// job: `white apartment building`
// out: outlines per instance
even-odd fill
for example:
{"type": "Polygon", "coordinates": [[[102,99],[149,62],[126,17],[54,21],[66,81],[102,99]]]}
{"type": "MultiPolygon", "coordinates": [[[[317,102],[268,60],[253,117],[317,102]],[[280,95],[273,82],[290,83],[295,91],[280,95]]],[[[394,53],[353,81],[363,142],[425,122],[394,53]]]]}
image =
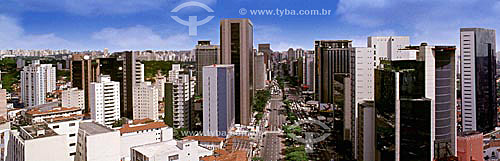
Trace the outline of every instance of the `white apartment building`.
{"type": "Polygon", "coordinates": [[[55,68],[50,64],[40,64],[38,60],[33,60],[32,64],[23,67],[23,71],[21,71],[21,99],[25,106],[30,107],[28,106],[33,106],[46,103],[45,102],[46,93],[51,92],[56,89],[56,72],[55,68]]]}
{"type": "Polygon", "coordinates": [[[416,52],[414,51],[402,50],[398,50],[407,47],[405,46],[410,46],[410,40],[409,36],[370,36],[367,43],[368,47],[375,49],[373,53],[376,61],[376,63],[377,67],[380,63],[380,60],[416,60],[416,52]]]}
{"type": "Polygon", "coordinates": [[[11,130],[8,146],[6,160],[11,161],[69,161],[73,161],[74,156],[70,156],[68,143],[67,140],[67,135],[59,134],[45,124],[36,124],[31,126],[25,126],[20,128],[19,131],[11,130]]]}
{"type": "Polygon", "coordinates": [[[55,107],[53,108],[48,109],[40,108],[34,108],[27,111],[26,111],[24,115],[28,122],[33,123],[37,123],[42,122],[46,119],[60,117],[67,117],[75,115],[81,115],[83,110],[77,107],[71,107],[67,108],[63,107],[55,107]]]}
{"type": "Polygon", "coordinates": [[[205,136],[225,136],[231,128],[235,123],[235,110],[234,77],[234,65],[212,65],[203,67],[203,99],[204,97],[203,106],[203,132],[205,136]]]}
{"type": "Polygon", "coordinates": [[[77,138],[77,153],[75,157],[75,161],[120,161],[120,133],[118,130],[114,130],[103,125],[93,122],[80,122],[77,138]]]}
{"type": "MultiPolygon", "coordinates": [[[[357,125],[359,105],[362,102],[366,100],[374,100],[374,93],[375,85],[374,87],[375,78],[374,67],[375,63],[374,56],[374,48],[357,48],[352,48],[351,57],[351,92],[352,97],[351,98],[353,103],[351,103],[351,127],[352,125],[351,134],[351,138],[354,145],[358,145],[358,129],[357,125]]],[[[357,146],[354,146],[354,152],[357,152],[357,146]]],[[[355,153],[355,158],[357,158],[357,153],[355,153]]]]}
{"type": "Polygon", "coordinates": [[[163,76],[157,76],[157,77],[154,84],[153,85],[157,88],[158,92],[158,98],[159,100],[163,100],[165,96],[165,83],[167,82],[167,78],[163,76]]]}
{"type": "Polygon", "coordinates": [[[89,100],[90,104],[91,117],[93,121],[103,125],[110,126],[114,123],[114,121],[120,119],[120,86],[119,82],[111,81],[109,76],[105,75],[101,75],[99,81],[100,82],[94,82],[90,84],[89,92],[90,96],[89,100]]]}
{"type": "Polygon", "coordinates": [[[137,120],[143,122],[136,123],[135,119],[132,124],[126,124],[119,128],[120,134],[120,157],[122,161],[130,161],[130,148],[136,146],[154,143],[171,140],[173,139],[173,129],[169,127],[163,122],[147,122],[148,120],[153,121],[149,119],[142,120],[137,120]]]}
{"type": "Polygon", "coordinates": [[[165,141],[157,143],[149,144],[133,147],[132,147],[130,151],[131,161],[160,160],[166,160],[171,161],[175,160],[190,161],[198,161],[200,157],[208,156],[213,155],[213,152],[209,150],[198,145],[198,141],[188,140],[179,141],[173,140],[168,140],[170,141],[165,141]]]}
{"type": "Polygon", "coordinates": [[[194,96],[195,84],[195,78],[193,76],[191,71],[187,71],[181,68],[179,64],[173,64],[172,69],[169,73],[168,82],[172,83],[173,105],[173,124],[175,128],[180,128],[187,127],[189,123],[190,116],[189,115],[189,100],[194,96]]]}
{"type": "Polygon", "coordinates": [[[60,135],[64,135],[65,136],[68,149],[68,155],[71,156],[71,161],[76,154],[77,135],[79,127],[79,123],[82,119],[82,117],[58,117],[56,118],[46,119],[46,122],[49,127],[55,132],[60,135]]]}
{"type": "Polygon", "coordinates": [[[158,93],[158,89],[149,82],[143,82],[139,83],[136,83],[134,89],[134,95],[133,100],[134,104],[133,109],[133,118],[134,120],[138,120],[148,118],[153,120],[157,120],[159,119],[158,110],[158,100],[159,102],[158,93]]]}
{"type": "Polygon", "coordinates": [[[78,88],[72,88],[62,91],[62,107],[78,107],[82,109],[85,109],[84,96],[84,91],[82,90],[78,90],[78,88]]]}

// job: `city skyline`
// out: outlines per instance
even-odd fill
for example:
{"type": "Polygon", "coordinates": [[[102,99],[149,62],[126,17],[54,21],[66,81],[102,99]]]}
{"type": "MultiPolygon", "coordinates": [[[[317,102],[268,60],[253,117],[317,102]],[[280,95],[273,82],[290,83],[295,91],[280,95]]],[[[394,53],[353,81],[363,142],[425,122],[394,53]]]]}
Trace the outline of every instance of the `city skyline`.
{"type": "Polygon", "coordinates": [[[168,1],[162,0],[123,3],[110,1],[95,3],[68,0],[61,3],[57,1],[38,2],[34,1],[27,1],[17,2],[8,0],[0,3],[0,23],[3,27],[0,31],[1,43],[0,47],[6,49],[46,49],[99,50],[108,48],[112,51],[153,49],[154,50],[190,50],[197,40],[210,40],[215,44],[220,44],[218,27],[218,22],[223,18],[250,18],[255,25],[255,37],[254,46],[261,43],[271,43],[273,50],[285,50],[291,47],[296,48],[313,49],[313,40],[346,39],[353,40],[353,47],[366,47],[366,36],[411,36],[411,44],[418,44],[425,41],[430,44],[449,45],[458,45],[460,28],[470,27],[499,28],[500,21],[494,17],[500,12],[500,2],[491,0],[485,1],[458,1],[442,0],[434,2],[418,1],[410,1],[400,2],[388,0],[367,1],[363,0],[347,1],[342,0],[338,1],[306,2],[293,0],[286,4],[272,1],[234,1],[196,0],[202,3],[206,4],[215,11],[213,14],[199,8],[189,7],[176,13],[182,19],[194,14],[201,19],[214,14],[215,18],[206,24],[198,27],[198,36],[188,36],[188,27],[175,22],[170,16],[175,15],[169,12],[178,5],[189,1],[185,0],[168,1]],[[323,10],[331,10],[331,15],[301,16],[282,15],[284,16],[252,15],[250,11],[259,10],[323,10]],[[242,7],[249,11],[244,15],[238,12],[242,7]]]}

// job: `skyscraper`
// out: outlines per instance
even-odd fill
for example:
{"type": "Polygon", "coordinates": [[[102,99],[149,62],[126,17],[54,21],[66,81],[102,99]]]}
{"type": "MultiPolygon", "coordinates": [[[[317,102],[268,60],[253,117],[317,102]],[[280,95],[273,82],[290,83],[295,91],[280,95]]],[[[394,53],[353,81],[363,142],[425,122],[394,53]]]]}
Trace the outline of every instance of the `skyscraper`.
{"type": "Polygon", "coordinates": [[[270,47],[270,44],[258,44],[258,52],[262,52],[264,55],[264,60],[266,72],[266,80],[271,80],[272,78],[271,70],[272,68],[272,62],[271,64],[272,58],[272,54],[273,52],[270,47]]]}
{"type": "Polygon", "coordinates": [[[255,56],[254,67],[254,71],[255,71],[254,75],[254,79],[255,89],[259,90],[260,89],[264,89],[265,85],[265,81],[266,73],[264,59],[264,53],[260,52],[257,52],[255,56]]]}
{"type": "Polygon", "coordinates": [[[321,103],[334,103],[334,86],[335,82],[343,82],[345,76],[349,74],[350,66],[350,54],[352,46],[352,40],[316,40],[315,43],[315,58],[316,63],[315,84],[315,94],[318,99],[321,103]]]}
{"type": "Polygon", "coordinates": [[[374,60],[376,60],[376,63],[377,67],[380,63],[380,60],[415,60],[416,58],[416,53],[405,50],[398,50],[404,48],[407,46],[410,46],[410,38],[407,36],[371,36],[369,37],[368,38],[367,45],[375,50],[374,53],[374,60]]]}
{"type": "Polygon", "coordinates": [[[376,71],[375,92],[375,104],[377,115],[377,148],[381,153],[383,158],[396,158],[396,160],[406,160],[410,158],[420,158],[423,160],[433,160],[445,158],[456,155],[456,137],[455,82],[455,46],[430,46],[423,42],[420,46],[411,46],[401,49],[416,53],[416,60],[381,61],[382,66],[378,67],[376,71]],[[383,147],[395,146],[395,149],[388,149],[383,147]],[[395,136],[395,138],[388,139],[386,138],[395,136]]]}
{"type": "Polygon", "coordinates": [[[144,65],[136,59],[137,53],[130,51],[124,51],[126,52],[116,53],[119,57],[119,58],[123,60],[123,81],[121,89],[122,95],[121,112],[123,116],[129,118],[133,118],[133,99],[134,87],[136,83],[144,82],[144,65]]]}
{"type": "Polygon", "coordinates": [[[411,46],[401,50],[414,51],[417,55],[417,62],[423,62],[423,68],[417,68],[416,70],[424,71],[425,83],[425,98],[431,99],[431,119],[434,124],[431,124],[432,131],[431,138],[431,154],[434,159],[442,158],[456,155],[456,138],[457,134],[456,129],[456,89],[455,54],[456,46],[430,46],[426,43],[423,43],[419,46],[411,46]]]}
{"type": "MultiPolygon", "coordinates": [[[[374,100],[374,66],[375,62],[373,58],[373,48],[352,48],[351,54],[351,68],[350,72],[351,76],[351,93],[352,97],[351,110],[350,116],[351,126],[345,126],[351,133],[351,140],[354,145],[358,145],[358,129],[363,127],[358,127],[358,114],[360,109],[358,108],[359,104],[365,101],[374,100]]],[[[358,151],[357,146],[352,146],[354,147],[354,152],[358,151]]],[[[355,158],[358,157],[356,152],[355,153],[355,158]]],[[[344,119],[349,119],[348,117],[344,119]]]]}
{"type": "Polygon", "coordinates": [[[86,113],[90,111],[89,109],[90,105],[89,100],[90,95],[89,94],[89,86],[91,82],[96,82],[100,73],[99,63],[94,59],[93,60],[92,55],[88,54],[73,54],[72,56],[70,68],[71,68],[71,78],[72,86],[84,91],[84,104],[85,110],[84,108],[84,113],[86,113]]]}
{"type": "Polygon", "coordinates": [[[497,126],[497,114],[496,85],[495,81],[496,71],[496,58],[495,54],[496,46],[495,30],[479,28],[462,28],[460,31],[461,50],[461,73],[462,107],[462,120],[463,132],[472,131],[477,131],[485,133],[490,132],[497,126]]]}
{"type": "Polygon", "coordinates": [[[50,64],[40,64],[39,60],[33,60],[32,64],[27,66],[23,67],[23,71],[21,71],[21,97],[22,101],[26,107],[33,106],[46,103],[45,102],[46,93],[50,92],[56,89],[56,72],[55,68],[50,64]]]}
{"type": "Polygon", "coordinates": [[[203,76],[203,67],[209,65],[217,64],[218,62],[219,46],[217,45],[212,45],[211,46],[210,41],[198,41],[198,46],[197,44],[195,48],[196,60],[196,90],[195,92],[197,96],[202,96],[203,92],[202,82],[203,76]]]}
{"type": "Polygon", "coordinates": [[[203,87],[205,88],[203,96],[204,99],[203,104],[203,131],[205,135],[214,136],[224,136],[233,127],[235,123],[235,119],[234,117],[235,113],[234,90],[234,65],[213,65],[211,66],[206,66],[203,68],[204,72],[203,83],[203,87]]]}
{"type": "Polygon", "coordinates": [[[222,19],[220,22],[220,35],[221,45],[220,64],[234,64],[235,88],[235,102],[236,123],[244,125],[249,125],[251,119],[252,101],[254,90],[254,84],[253,80],[254,76],[253,65],[254,56],[253,51],[253,23],[248,19],[222,19]]]}
{"type": "Polygon", "coordinates": [[[106,75],[101,75],[97,82],[92,82],[89,87],[90,99],[89,97],[91,116],[92,120],[100,124],[108,126],[112,126],[115,121],[120,119],[120,86],[119,82],[111,81],[110,76],[106,75]]]}

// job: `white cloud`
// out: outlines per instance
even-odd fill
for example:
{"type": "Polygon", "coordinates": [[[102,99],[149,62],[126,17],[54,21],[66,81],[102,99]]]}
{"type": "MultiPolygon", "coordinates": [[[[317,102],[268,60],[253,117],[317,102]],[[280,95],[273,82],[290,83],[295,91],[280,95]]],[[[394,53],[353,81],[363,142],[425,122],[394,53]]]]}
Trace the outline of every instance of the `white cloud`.
{"type": "Polygon", "coordinates": [[[133,27],[123,28],[105,28],[99,31],[92,34],[92,38],[96,40],[101,41],[105,44],[111,49],[122,50],[128,50],[151,49],[192,49],[194,42],[187,34],[188,33],[172,35],[168,37],[163,37],[158,33],[155,32],[150,28],[144,26],[138,25],[133,27]]]}
{"type": "Polygon", "coordinates": [[[24,29],[18,24],[18,20],[4,15],[0,15],[0,43],[0,48],[5,49],[67,49],[74,48],[78,45],[57,36],[53,33],[41,34],[29,34],[25,33],[24,29]]]}
{"type": "Polygon", "coordinates": [[[469,27],[500,28],[500,19],[496,18],[500,10],[500,2],[493,0],[438,0],[434,1],[414,0],[381,0],[381,4],[372,1],[364,0],[340,0],[336,12],[341,18],[345,22],[370,30],[384,30],[387,28],[393,28],[408,34],[411,38],[413,43],[428,42],[433,45],[444,44],[453,44],[458,46],[460,28],[465,27],[469,27]]]}

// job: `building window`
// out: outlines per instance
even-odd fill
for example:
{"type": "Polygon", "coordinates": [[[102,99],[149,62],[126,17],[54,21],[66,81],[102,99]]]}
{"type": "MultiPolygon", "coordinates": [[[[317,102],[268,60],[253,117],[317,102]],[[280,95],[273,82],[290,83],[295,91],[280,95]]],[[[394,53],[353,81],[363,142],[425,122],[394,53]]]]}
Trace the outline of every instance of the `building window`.
{"type": "Polygon", "coordinates": [[[70,143],[69,146],[72,147],[76,145],[76,143],[70,143]]]}
{"type": "Polygon", "coordinates": [[[77,134],[69,134],[69,137],[73,137],[77,134]]]}
{"type": "Polygon", "coordinates": [[[70,156],[72,156],[76,155],[76,152],[72,152],[74,153],[70,153],[70,156]]]}
{"type": "Polygon", "coordinates": [[[51,128],[55,129],[59,128],[59,125],[56,125],[51,128]]]}
{"type": "Polygon", "coordinates": [[[70,123],[69,126],[75,126],[77,124],[73,123],[70,123]]]}

